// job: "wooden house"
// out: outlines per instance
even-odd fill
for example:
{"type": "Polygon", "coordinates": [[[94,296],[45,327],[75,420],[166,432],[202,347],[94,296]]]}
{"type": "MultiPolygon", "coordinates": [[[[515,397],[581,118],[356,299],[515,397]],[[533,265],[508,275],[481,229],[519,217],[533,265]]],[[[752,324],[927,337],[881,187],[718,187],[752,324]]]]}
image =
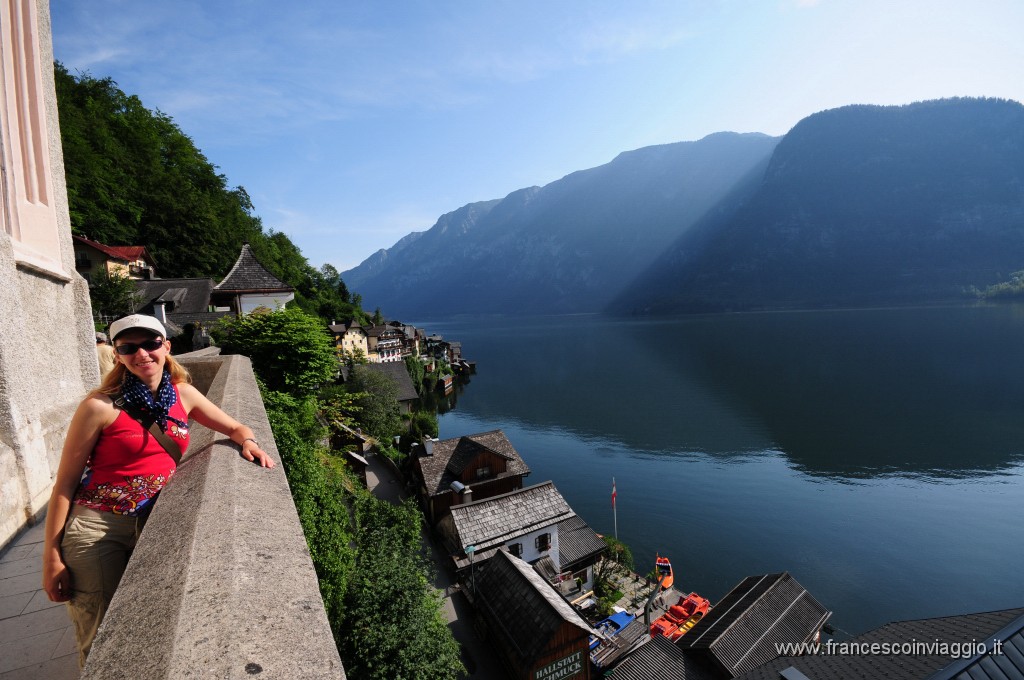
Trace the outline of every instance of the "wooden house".
{"type": "Polygon", "coordinates": [[[448,514],[451,506],[471,501],[492,497],[522,488],[522,481],[531,471],[501,429],[447,440],[428,442],[415,462],[421,503],[431,524],[435,524],[448,514]]]}
{"type": "Polygon", "coordinates": [[[472,580],[475,604],[486,627],[487,637],[502,660],[511,678],[518,680],[588,680],[591,676],[589,658],[589,636],[595,632],[566,601],[528,564],[504,551],[500,552],[474,572],[472,580]]]}
{"type": "Polygon", "coordinates": [[[155,261],[144,246],[109,246],[81,236],[72,235],[76,271],[88,280],[99,270],[109,275],[116,274],[133,279],[150,279],[155,277],[155,261]]]}

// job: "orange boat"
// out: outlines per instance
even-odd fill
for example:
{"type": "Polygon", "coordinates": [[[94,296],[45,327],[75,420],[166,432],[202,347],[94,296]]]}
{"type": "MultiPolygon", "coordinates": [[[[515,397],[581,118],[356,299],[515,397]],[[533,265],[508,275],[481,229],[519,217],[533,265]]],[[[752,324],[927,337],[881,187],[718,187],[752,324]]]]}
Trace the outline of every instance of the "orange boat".
{"type": "Polygon", "coordinates": [[[659,581],[663,590],[667,590],[672,587],[674,580],[673,570],[670,561],[667,557],[663,557],[656,555],[656,568],[663,577],[659,581]]]}
{"type": "Polygon", "coordinates": [[[694,593],[680,598],[677,604],[670,607],[663,616],[653,622],[650,627],[650,634],[652,638],[661,635],[675,641],[691,629],[711,608],[710,601],[694,593]]]}

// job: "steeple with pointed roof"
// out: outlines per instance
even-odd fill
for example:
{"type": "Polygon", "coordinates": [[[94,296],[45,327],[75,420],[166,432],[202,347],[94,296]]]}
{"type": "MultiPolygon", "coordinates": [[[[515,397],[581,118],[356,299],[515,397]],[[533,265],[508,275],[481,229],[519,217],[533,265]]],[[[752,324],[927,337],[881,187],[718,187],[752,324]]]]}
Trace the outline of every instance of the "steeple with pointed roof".
{"type": "Polygon", "coordinates": [[[253,253],[249,244],[245,243],[238,258],[230,271],[220,283],[215,286],[215,290],[219,291],[239,293],[293,292],[294,290],[271,273],[259,262],[253,253]]]}
{"type": "Polygon", "coordinates": [[[249,244],[245,243],[237,260],[232,268],[222,281],[214,287],[213,296],[221,304],[229,304],[239,314],[247,313],[258,307],[263,306],[272,309],[282,307],[294,298],[294,289],[283,282],[266,269],[257,259],[253,253],[249,244]]]}

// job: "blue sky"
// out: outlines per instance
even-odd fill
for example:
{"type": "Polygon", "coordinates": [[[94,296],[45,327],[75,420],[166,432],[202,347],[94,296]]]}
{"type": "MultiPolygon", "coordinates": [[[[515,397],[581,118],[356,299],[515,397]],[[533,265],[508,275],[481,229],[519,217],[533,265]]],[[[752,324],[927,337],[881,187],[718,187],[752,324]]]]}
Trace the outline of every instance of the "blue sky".
{"type": "Polygon", "coordinates": [[[171,116],[234,185],[245,186],[266,226],[287,233],[316,267],[328,261],[344,271],[410,232],[429,228],[440,215],[470,202],[498,198],[522,187],[546,184],[569,173],[608,162],[620,152],[649,145],[696,139],[723,130],[781,135],[807,114],[848,104],[898,104],[949,96],[990,96],[1024,101],[1024,2],[1017,0],[704,0],[425,2],[217,0],[50,0],[55,57],[72,70],[115,79],[121,88],[171,116]]]}

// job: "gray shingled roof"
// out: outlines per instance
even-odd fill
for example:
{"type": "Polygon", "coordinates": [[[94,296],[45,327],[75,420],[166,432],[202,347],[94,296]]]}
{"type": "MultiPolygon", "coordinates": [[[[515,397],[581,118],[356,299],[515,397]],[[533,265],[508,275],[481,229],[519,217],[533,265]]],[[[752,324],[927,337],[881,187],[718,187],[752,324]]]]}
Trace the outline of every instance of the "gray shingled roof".
{"type": "Polygon", "coordinates": [[[573,569],[573,565],[595,558],[606,550],[607,546],[603,539],[578,515],[560,522],[558,526],[559,546],[559,562],[563,570],[573,569]]]}
{"type": "Polygon", "coordinates": [[[404,333],[399,329],[384,325],[378,326],[370,326],[363,329],[369,337],[378,337],[384,334],[392,335],[395,337],[403,337],[404,333]]]}
{"type": "Polygon", "coordinates": [[[475,577],[477,600],[500,644],[512,655],[515,666],[524,669],[530,668],[558,630],[567,622],[579,628],[584,636],[595,632],[576,612],[529,564],[500,550],[496,555],[476,570],[475,577]]]}
{"type": "Polygon", "coordinates": [[[434,496],[448,492],[451,482],[457,479],[466,462],[464,457],[469,451],[476,455],[482,448],[493,452],[509,460],[506,472],[498,474],[497,478],[512,476],[528,475],[531,471],[502,431],[492,431],[439,441],[434,444],[433,455],[420,457],[417,461],[429,495],[434,496]],[[457,460],[450,468],[453,457],[457,460]]]}
{"type": "Polygon", "coordinates": [[[541,528],[554,525],[563,520],[575,516],[574,512],[552,483],[549,481],[505,494],[466,504],[453,506],[451,510],[453,524],[458,536],[461,546],[474,545],[479,552],[541,528]]]}
{"type": "Polygon", "coordinates": [[[154,303],[160,301],[173,303],[167,307],[167,312],[175,314],[190,314],[207,313],[214,284],[213,280],[208,278],[184,278],[182,279],[156,279],[135,281],[136,292],[143,302],[137,312],[151,315],[154,311],[154,303]]]}
{"type": "Polygon", "coordinates": [[[741,676],[739,680],[778,680],[780,671],[793,667],[809,678],[864,679],[885,678],[889,680],[958,680],[994,678],[1021,678],[1024,674],[1024,608],[890,623],[845,641],[850,645],[889,644],[923,642],[969,643],[973,641],[984,642],[998,635],[1003,642],[1003,656],[986,654],[958,662],[947,654],[910,654],[890,655],[868,654],[838,654],[777,658],[741,676]],[[998,668],[1003,675],[995,674],[993,667],[998,668]],[[969,670],[971,675],[963,676],[969,670]]]}
{"type": "Polygon", "coordinates": [[[220,283],[214,289],[223,292],[266,292],[293,291],[294,289],[283,282],[268,271],[256,258],[252,252],[250,246],[247,242],[242,248],[241,252],[233,267],[220,283]]]}
{"type": "Polygon", "coordinates": [[[615,667],[611,675],[615,680],[720,680],[720,676],[715,673],[704,664],[697,660],[689,657],[674,643],[662,636],[658,636],[641,646],[615,667]]]}
{"type": "Polygon", "coordinates": [[[990,637],[986,650],[972,658],[955,662],[928,680],[1024,680],[1024,614],[990,637]]]}
{"type": "Polygon", "coordinates": [[[681,647],[718,664],[731,677],[735,677],[777,657],[777,644],[807,642],[824,624],[832,613],[814,599],[788,572],[748,577],[735,587],[690,631],[678,642],[681,647]]]}
{"type": "Polygon", "coordinates": [[[398,402],[411,401],[417,399],[419,395],[417,393],[404,361],[399,362],[373,363],[363,365],[362,368],[374,373],[382,374],[393,380],[398,388],[398,402]]]}

